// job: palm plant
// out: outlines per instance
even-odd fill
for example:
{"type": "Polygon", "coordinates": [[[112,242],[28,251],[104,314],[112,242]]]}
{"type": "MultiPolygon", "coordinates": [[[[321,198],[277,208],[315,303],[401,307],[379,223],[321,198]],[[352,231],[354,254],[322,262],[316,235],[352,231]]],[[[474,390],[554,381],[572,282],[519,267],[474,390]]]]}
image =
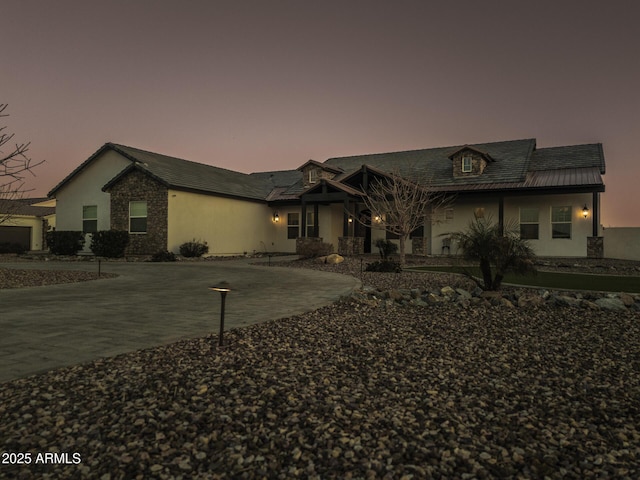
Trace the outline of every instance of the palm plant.
{"type": "Polygon", "coordinates": [[[536,274],[534,265],[535,253],[526,240],[520,238],[518,226],[514,221],[503,226],[495,223],[490,217],[473,220],[466,231],[446,234],[452,238],[462,250],[462,259],[479,262],[479,266],[482,277],[482,283],[469,272],[465,272],[474,282],[484,290],[499,290],[505,274],[511,272],[519,275],[536,274]]]}

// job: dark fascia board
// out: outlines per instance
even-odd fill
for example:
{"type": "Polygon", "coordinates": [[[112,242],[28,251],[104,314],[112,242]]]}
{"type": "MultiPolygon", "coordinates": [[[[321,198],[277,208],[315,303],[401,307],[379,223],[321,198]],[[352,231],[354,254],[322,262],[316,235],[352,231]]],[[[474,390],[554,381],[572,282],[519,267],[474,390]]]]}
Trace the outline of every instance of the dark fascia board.
{"type": "Polygon", "coordinates": [[[490,162],[495,162],[495,159],[492,158],[491,155],[470,145],[466,145],[451,153],[448,157],[451,161],[455,155],[466,150],[470,150],[471,151],[479,154],[485,159],[490,162]]]}
{"type": "Polygon", "coordinates": [[[118,153],[122,154],[130,160],[132,160],[129,156],[124,154],[124,152],[120,151],[115,147],[113,143],[107,142],[91,155],[88,159],[83,162],[77,167],[59,183],[50,191],[48,192],[47,197],[51,198],[55,197],[55,194],[74,177],[79,173],[87,166],[91,163],[98,157],[107,150],[112,149],[118,151],[118,153]]]}
{"type": "Polygon", "coordinates": [[[234,195],[212,192],[170,184],[163,179],[153,174],[143,167],[141,163],[136,160],[134,163],[123,170],[106,184],[102,187],[102,191],[107,192],[118,182],[132,171],[137,170],[153,179],[168,189],[198,194],[203,195],[247,201],[257,203],[265,204],[268,202],[263,199],[257,199],[234,195]]]}
{"type": "Polygon", "coordinates": [[[528,189],[520,188],[511,188],[484,190],[470,190],[443,192],[441,193],[453,193],[459,196],[493,196],[498,195],[515,196],[563,194],[605,192],[605,185],[598,185],[596,186],[582,186],[568,187],[564,186],[554,187],[532,188],[528,189]]]}
{"type": "Polygon", "coordinates": [[[337,174],[338,173],[343,173],[343,170],[337,167],[333,167],[333,166],[322,163],[315,160],[311,159],[296,169],[296,170],[300,171],[302,170],[310,164],[318,167],[324,170],[332,172],[337,174]]]}

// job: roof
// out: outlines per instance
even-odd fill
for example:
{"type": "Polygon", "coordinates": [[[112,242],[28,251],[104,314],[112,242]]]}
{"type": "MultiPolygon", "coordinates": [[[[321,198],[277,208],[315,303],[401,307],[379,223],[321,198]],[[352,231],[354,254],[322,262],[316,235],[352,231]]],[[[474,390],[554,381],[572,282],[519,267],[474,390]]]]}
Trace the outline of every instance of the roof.
{"type": "Polygon", "coordinates": [[[48,200],[45,198],[23,198],[21,199],[0,199],[0,214],[6,214],[26,216],[34,216],[39,217],[51,215],[55,214],[55,207],[51,207],[35,206],[35,204],[48,200]]]}
{"type": "Polygon", "coordinates": [[[430,185],[434,190],[455,192],[573,187],[579,187],[603,189],[604,184],[601,176],[605,171],[604,155],[601,144],[595,144],[545,148],[537,149],[535,139],[518,140],[377,154],[331,158],[326,162],[343,169],[346,173],[333,179],[340,181],[345,180],[364,165],[391,173],[395,173],[423,184],[430,185]],[[452,174],[450,157],[466,149],[476,151],[493,160],[485,169],[481,175],[454,177],[452,174]]]}
{"type": "Polygon", "coordinates": [[[132,160],[133,164],[105,185],[105,190],[132,169],[137,169],[148,174],[161,183],[172,189],[195,191],[211,194],[215,194],[259,200],[264,200],[271,189],[269,185],[260,179],[247,174],[142,150],[122,145],[110,144],[112,149],[132,160]]]}

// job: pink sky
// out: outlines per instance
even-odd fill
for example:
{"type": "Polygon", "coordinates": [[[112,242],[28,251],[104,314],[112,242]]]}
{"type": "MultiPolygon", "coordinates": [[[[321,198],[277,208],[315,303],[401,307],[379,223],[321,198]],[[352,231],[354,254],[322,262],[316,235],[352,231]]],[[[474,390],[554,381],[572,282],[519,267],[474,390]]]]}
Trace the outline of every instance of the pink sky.
{"type": "Polygon", "coordinates": [[[533,2],[481,1],[428,2],[422,1],[109,1],[105,2],[4,0],[2,5],[0,103],[8,103],[11,116],[3,122],[19,141],[31,141],[31,158],[47,160],[28,181],[32,195],[43,195],[104,143],[110,141],[244,172],[297,168],[309,159],[323,161],[331,157],[537,137],[538,147],[603,142],[607,165],[602,217],[603,226],[640,226],[640,174],[636,138],[640,132],[640,50],[636,26],[640,11],[637,1],[546,0],[533,2]]]}

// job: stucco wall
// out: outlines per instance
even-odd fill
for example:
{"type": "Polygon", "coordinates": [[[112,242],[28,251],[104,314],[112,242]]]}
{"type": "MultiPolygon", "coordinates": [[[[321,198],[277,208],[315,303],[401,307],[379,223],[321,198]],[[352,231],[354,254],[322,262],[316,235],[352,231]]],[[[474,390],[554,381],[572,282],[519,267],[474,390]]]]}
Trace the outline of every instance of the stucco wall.
{"type": "MultiPolygon", "coordinates": [[[[512,220],[519,226],[519,208],[524,207],[539,207],[539,239],[529,241],[536,254],[541,256],[583,257],[587,256],[587,237],[592,236],[592,216],[593,210],[591,194],[570,194],[568,195],[522,196],[507,197],[504,201],[504,216],[505,224],[512,220]],[[551,224],[551,206],[572,206],[572,231],[570,239],[552,239],[551,224]],[[584,218],[582,210],[586,203],[590,211],[588,217],[584,218]]],[[[484,208],[484,217],[491,216],[496,223],[498,221],[499,207],[498,198],[465,197],[457,200],[453,207],[453,219],[446,219],[445,212],[439,212],[436,218],[442,222],[432,226],[432,254],[442,254],[442,243],[445,233],[466,230],[470,221],[474,219],[474,213],[477,208],[484,208]]],[[[452,254],[456,251],[455,244],[452,248],[452,254]]]]}
{"type": "Polygon", "coordinates": [[[603,229],[604,245],[604,254],[605,258],[623,259],[632,260],[640,260],[640,227],[612,227],[603,229]]]}
{"type": "Polygon", "coordinates": [[[115,151],[106,151],[88,165],[56,193],[56,230],[82,230],[82,223],[83,205],[97,205],[98,220],[97,225],[97,230],[108,230],[110,226],[110,194],[100,191],[104,185],[131,163],[115,151]]]}
{"type": "MultiPolygon", "coordinates": [[[[173,190],[169,190],[168,201],[168,250],[178,253],[180,244],[194,239],[208,242],[210,255],[232,255],[257,252],[274,251],[276,227],[272,221],[273,210],[263,203],[240,200],[173,190]]],[[[286,216],[280,214],[282,220],[279,224],[286,223],[286,216]]]]}

